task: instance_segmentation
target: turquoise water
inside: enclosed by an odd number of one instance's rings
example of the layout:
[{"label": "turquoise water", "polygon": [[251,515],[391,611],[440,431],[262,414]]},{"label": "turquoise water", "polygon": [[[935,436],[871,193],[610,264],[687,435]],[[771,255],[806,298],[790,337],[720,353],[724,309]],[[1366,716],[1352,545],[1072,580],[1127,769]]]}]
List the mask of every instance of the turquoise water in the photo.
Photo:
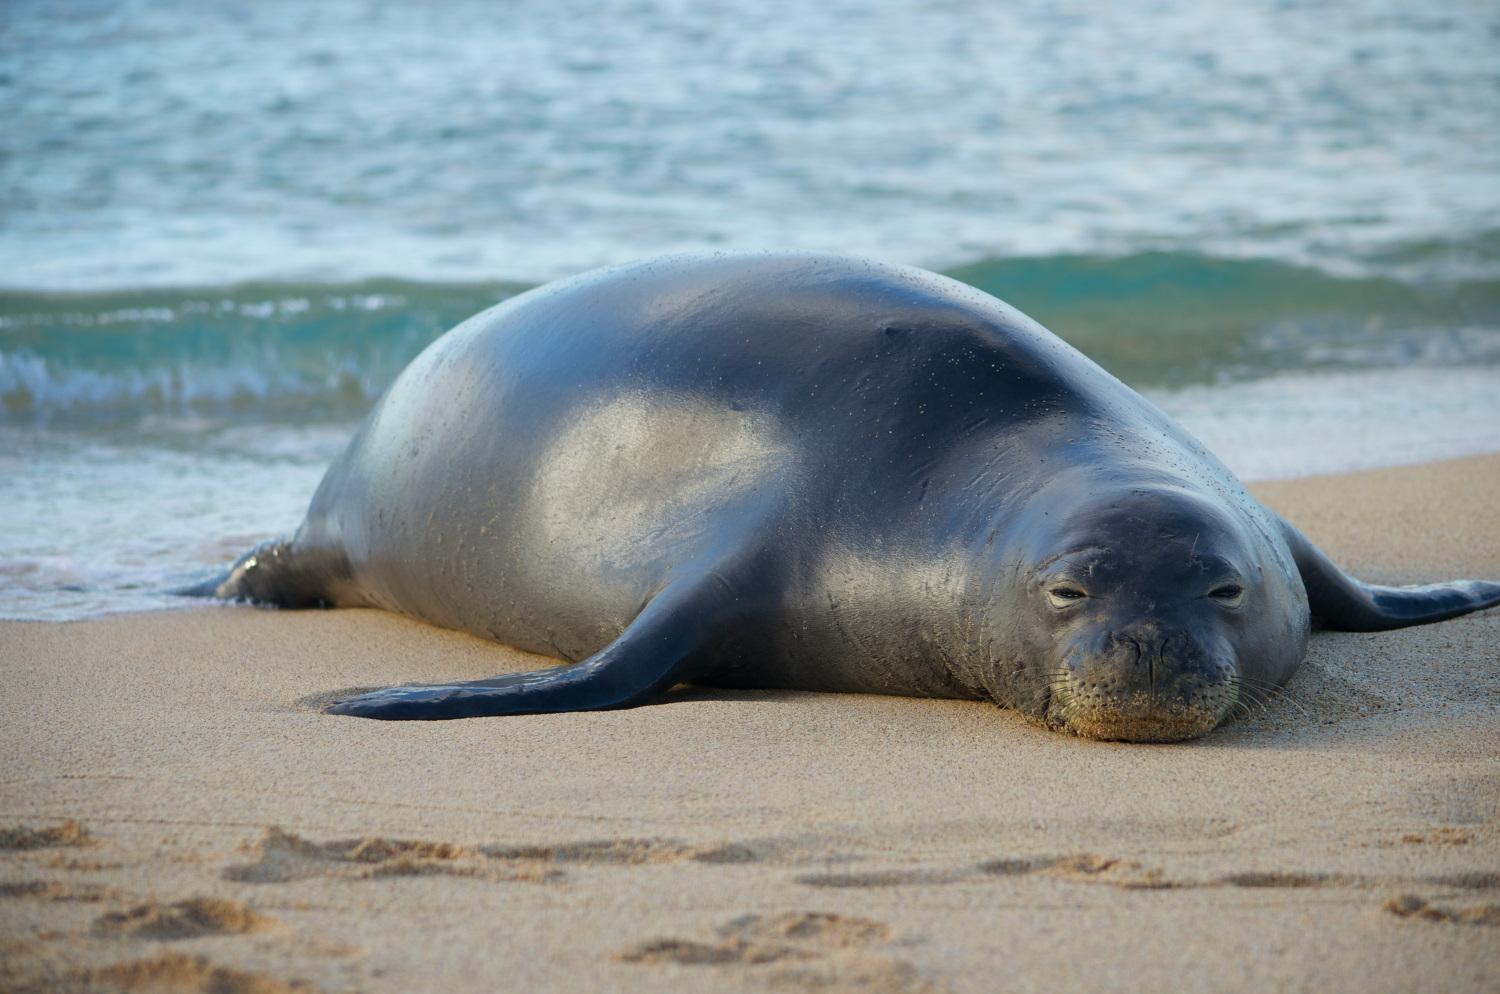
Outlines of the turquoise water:
[{"label": "turquoise water", "polygon": [[323,468],[379,391],[425,343],[467,315],[547,278],[658,252],[791,247],[866,254],[940,269],[1020,306],[1176,414],[1247,478],[1286,476],[1500,449],[1500,8],[1458,0],[1430,5],[1166,4],[763,3],[609,2],[221,4],[9,2],[0,10],[0,424],[0,615],[60,618],[169,604],[158,592],[263,537],[293,528]]}]

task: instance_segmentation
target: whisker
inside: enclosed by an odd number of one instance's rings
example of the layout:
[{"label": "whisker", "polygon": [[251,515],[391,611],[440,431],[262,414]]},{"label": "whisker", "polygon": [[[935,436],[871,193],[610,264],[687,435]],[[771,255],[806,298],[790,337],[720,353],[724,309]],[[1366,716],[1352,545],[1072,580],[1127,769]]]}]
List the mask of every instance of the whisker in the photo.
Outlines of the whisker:
[{"label": "whisker", "polygon": [[1284,688],[1267,682],[1241,676],[1237,676],[1230,681],[1230,685],[1237,691],[1240,697],[1256,704],[1263,713],[1268,713],[1273,705],[1284,703],[1298,713],[1301,717],[1310,718],[1314,713]]}]

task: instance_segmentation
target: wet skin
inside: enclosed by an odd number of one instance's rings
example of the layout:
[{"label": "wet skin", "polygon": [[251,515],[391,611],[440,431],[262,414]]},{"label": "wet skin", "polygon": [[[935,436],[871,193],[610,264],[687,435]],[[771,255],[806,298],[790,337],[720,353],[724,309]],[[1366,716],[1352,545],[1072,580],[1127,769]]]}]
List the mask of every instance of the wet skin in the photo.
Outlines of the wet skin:
[{"label": "wet skin", "polygon": [[677,256],[591,273],[529,292],[472,319],[428,347],[393,384],[324,479],[296,536],[255,549],[199,593],[295,606],[377,606],[570,661],[571,665],[477,682],[377,691],[333,705],[332,713],[391,719],[430,719],[627,707],[654,702],[678,683],[990,699],[1058,728],[1098,738],[1165,741],[1201,735],[1293,674],[1313,623],[1366,630],[1437,621],[1500,601],[1500,584],[1469,580],[1423,588],[1373,588],[1349,579],[1290,526],[1257,503],[1221,463],[1150,403],[1018,311],[970,287],[924,271],[823,255]]}]

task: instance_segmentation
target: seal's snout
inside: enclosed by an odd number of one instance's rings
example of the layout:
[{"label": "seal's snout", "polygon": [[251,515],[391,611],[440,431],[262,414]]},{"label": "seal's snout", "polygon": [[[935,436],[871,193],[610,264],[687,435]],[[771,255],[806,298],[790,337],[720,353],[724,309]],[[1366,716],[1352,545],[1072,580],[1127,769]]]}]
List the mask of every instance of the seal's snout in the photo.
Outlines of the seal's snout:
[{"label": "seal's snout", "polygon": [[1068,656],[1055,683],[1049,717],[1057,724],[1086,737],[1115,740],[1165,742],[1197,737],[1207,733],[1223,719],[1235,698],[1233,660],[1212,650],[1187,632],[1150,619],[1125,627],[1101,632],[1088,644],[1078,646]]}]

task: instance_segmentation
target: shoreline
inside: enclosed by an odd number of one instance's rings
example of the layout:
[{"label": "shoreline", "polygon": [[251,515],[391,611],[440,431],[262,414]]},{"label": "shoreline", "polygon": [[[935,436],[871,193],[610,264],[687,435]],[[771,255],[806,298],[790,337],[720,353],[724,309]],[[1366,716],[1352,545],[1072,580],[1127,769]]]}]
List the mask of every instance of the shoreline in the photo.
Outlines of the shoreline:
[{"label": "shoreline", "polygon": [[[335,691],[414,680],[477,678],[548,661],[378,611],[292,612],[204,607],[59,622],[0,621],[0,986],[21,990],[135,986],[139,990],[348,991],[675,991],[992,992],[999,974],[1009,989],[1400,991],[1489,989],[1500,960],[1500,611],[1384,634],[1318,633],[1288,692],[1260,712],[1190,744],[1162,746],[1098,743],[1056,734],[986,704],[831,694],[681,690],[665,705],[602,713],[398,725],[330,717],[315,709]],[[1391,583],[1500,575],[1500,454],[1254,484],[1250,488],[1360,578]]]},{"label": "shoreline", "polygon": [[[0,625],[15,623],[49,623],[58,624],[185,611],[224,606],[190,602],[166,594],[166,590],[200,580],[259,542],[275,535],[276,531],[247,531],[235,528],[235,537],[195,538],[193,544],[195,558],[199,560],[196,577],[174,567],[172,581],[132,588],[132,596],[142,603],[85,607],[54,604],[43,590],[0,588]],[[1500,459],[1500,440],[1492,451],[1465,451],[1453,456],[1440,446],[1441,456],[1416,462],[1381,464],[1309,474],[1243,479],[1248,489],[1262,497],[1280,492],[1283,486],[1327,480],[1338,480],[1370,473],[1421,472],[1429,467],[1442,472],[1443,467],[1482,463],[1485,459]],[[7,593],[30,605],[35,613],[6,614],[4,600]],[[75,595],[114,599],[121,591],[78,587]],[[1388,565],[1381,577],[1365,577],[1400,584],[1399,565]],[[295,500],[280,509],[294,520],[300,517],[303,501]],[[1463,505],[1462,514],[1484,514],[1483,502],[1471,501]],[[1420,515],[1420,492],[1405,504]],[[319,460],[314,481],[322,474],[324,460]],[[1321,435],[1315,442],[1321,447],[1329,445]],[[204,559],[204,553],[212,553],[218,558]]]}]

